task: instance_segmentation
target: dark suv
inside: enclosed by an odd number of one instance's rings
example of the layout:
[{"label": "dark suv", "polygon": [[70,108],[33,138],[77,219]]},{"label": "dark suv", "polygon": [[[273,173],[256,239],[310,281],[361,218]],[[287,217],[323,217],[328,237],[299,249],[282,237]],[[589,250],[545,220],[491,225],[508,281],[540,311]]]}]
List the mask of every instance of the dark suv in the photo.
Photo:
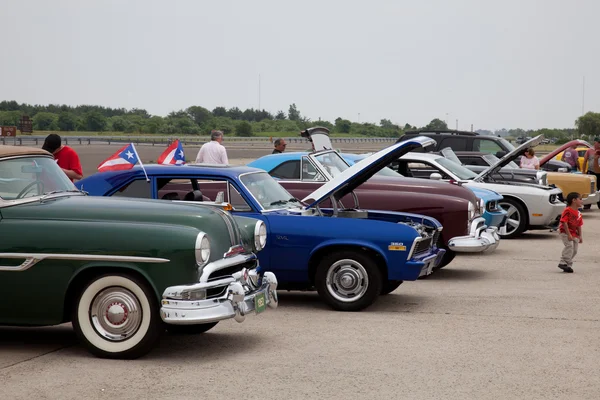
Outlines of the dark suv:
[{"label": "dark suv", "polygon": [[[404,135],[399,138],[397,142],[409,139],[416,136],[425,136],[435,139],[437,144],[426,149],[429,151],[439,151],[448,147],[454,151],[466,152],[481,152],[493,154],[500,159],[507,153],[514,150],[514,146],[504,138],[486,135],[481,135],[475,132],[448,130],[418,130],[416,131],[407,131]],[[570,168],[569,164],[558,160],[552,159],[541,168],[547,171],[557,171],[561,168]],[[425,151],[422,147],[418,151]]]}]

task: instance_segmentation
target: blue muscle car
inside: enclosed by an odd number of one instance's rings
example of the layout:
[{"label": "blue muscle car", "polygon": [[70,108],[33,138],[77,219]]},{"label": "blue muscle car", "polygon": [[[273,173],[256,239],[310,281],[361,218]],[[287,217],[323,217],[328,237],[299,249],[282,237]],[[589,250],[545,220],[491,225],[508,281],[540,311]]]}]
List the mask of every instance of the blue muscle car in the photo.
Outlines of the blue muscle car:
[{"label": "blue muscle car", "polygon": [[349,311],[361,310],[373,303],[380,294],[387,294],[394,290],[404,281],[411,281],[430,273],[443,257],[445,251],[435,246],[443,226],[436,220],[423,215],[360,209],[358,203],[351,208],[344,207],[339,200],[392,160],[411,150],[422,146],[428,139],[417,138],[387,148],[358,163],[302,200],[296,199],[263,170],[247,167],[197,165],[169,166],[153,165],[145,166],[149,181],[138,165],[130,170],[98,173],[77,182],[77,187],[95,196],[129,196],[213,205],[227,209],[233,213],[263,220],[268,231],[268,242],[259,254],[260,268],[276,273],[280,289],[317,290],[322,299],[336,310]]}]

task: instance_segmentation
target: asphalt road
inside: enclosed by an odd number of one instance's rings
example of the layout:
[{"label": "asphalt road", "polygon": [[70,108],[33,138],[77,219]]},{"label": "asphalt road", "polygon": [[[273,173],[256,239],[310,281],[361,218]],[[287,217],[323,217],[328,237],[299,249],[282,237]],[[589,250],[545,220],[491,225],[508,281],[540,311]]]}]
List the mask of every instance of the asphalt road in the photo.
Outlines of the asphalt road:
[{"label": "asphalt road", "polygon": [[600,211],[595,207],[584,213],[584,241],[576,258],[574,274],[565,274],[556,267],[562,244],[556,234],[543,231],[527,233],[519,240],[503,240],[494,254],[459,256],[449,266],[426,279],[405,283],[390,295],[381,297],[371,308],[359,313],[333,312],[320,302],[316,294],[280,292],[280,307],[246,319],[242,324],[227,320],[205,334],[185,337],[165,336],[159,348],[144,358],[132,361],[105,360],[94,358],[77,344],[70,325],[45,328],[0,328],[0,399],[215,399],[241,397],[248,399],[368,399],[597,399],[600,392],[600,346],[597,341],[600,328],[600,272],[598,263],[600,251]]}]

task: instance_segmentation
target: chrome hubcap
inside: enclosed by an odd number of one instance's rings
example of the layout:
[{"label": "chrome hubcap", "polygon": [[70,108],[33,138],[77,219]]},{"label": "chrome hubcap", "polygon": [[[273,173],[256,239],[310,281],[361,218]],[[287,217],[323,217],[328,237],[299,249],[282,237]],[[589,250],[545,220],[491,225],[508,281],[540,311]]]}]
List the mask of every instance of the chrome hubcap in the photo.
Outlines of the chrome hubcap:
[{"label": "chrome hubcap", "polygon": [[134,335],[138,330],[141,324],[142,318],[142,313],[141,306],[138,299],[133,293],[126,289],[121,287],[112,287],[104,290],[97,294],[92,303],[90,310],[90,319],[96,331],[104,338],[111,341],[123,341]]},{"label": "chrome hubcap", "polygon": [[521,217],[518,209],[511,204],[507,203],[500,203],[500,205],[507,213],[507,220],[505,225],[499,229],[499,235],[503,236],[508,235],[514,232],[519,226],[521,221]]},{"label": "chrome hubcap", "polygon": [[331,265],[327,273],[326,282],[326,286],[329,292],[336,300],[344,302],[351,302],[356,301],[364,295],[368,288],[368,275],[365,269],[361,264],[354,260],[348,259],[342,259]]}]

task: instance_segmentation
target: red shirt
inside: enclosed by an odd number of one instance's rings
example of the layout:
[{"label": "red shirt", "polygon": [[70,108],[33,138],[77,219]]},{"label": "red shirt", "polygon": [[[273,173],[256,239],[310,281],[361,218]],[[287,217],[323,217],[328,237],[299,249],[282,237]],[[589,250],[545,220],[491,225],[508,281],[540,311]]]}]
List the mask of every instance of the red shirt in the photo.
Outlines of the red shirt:
[{"label": "red shirt", "polygon": [[[70,147],[65,145],[58,152],[53,155],[58,165],[63,169],[72,170],[78,174],[83,176],[82,169],[79,158],[76,152]],[[73,179],[70,180],[73,181]]]},{"label": "red shirt", "polygon": [[583,225],[583,221],[582,217],[581,212],[577,210],[574,210],[570,207],[568,205],[562,213],[560,221],[560,233],[566,233],[564,229],[563,222],[566,222],[570,233],[572,237],[578,237],[577,232],[577,228]]}]

